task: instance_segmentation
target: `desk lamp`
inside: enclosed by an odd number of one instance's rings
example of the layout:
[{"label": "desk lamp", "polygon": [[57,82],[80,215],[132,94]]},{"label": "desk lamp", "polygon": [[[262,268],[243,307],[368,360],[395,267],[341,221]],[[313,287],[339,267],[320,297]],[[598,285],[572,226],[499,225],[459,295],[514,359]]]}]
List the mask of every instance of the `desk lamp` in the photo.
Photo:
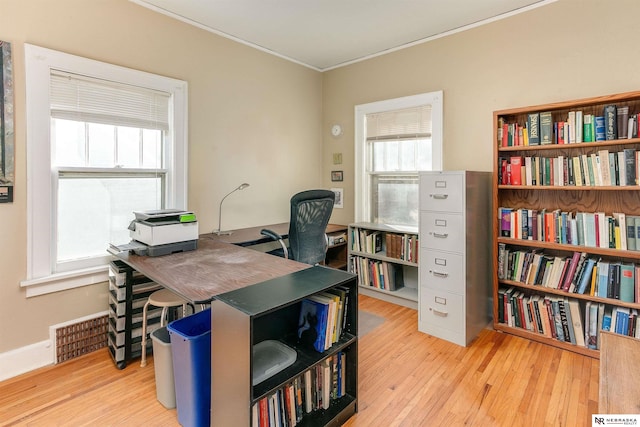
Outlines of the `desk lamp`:
[{"label": "desk lamp", "polygon": [[219,223],[218,230],[214,232],[218,235],[227,235],[233,233],[230,231],[222,231],[221,226],[221,219],[222,205],[225,199],[230,195],[235,192],[239,190],[242,190],[250,186],[249,185],[248,183],[243,183],[233,190],[224,196],[221,201],[219,207]]}]

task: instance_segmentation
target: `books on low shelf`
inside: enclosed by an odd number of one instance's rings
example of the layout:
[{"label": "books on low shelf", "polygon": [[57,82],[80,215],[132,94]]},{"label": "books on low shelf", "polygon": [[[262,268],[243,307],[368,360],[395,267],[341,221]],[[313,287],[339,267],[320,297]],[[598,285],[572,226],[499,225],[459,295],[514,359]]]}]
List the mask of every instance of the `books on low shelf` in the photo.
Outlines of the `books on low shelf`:
[{"label": "books on low shelf", "polygon": [[600,348],[599,332],[603,330],[613,332],[623,335],[640,338],[640,320],[638,316],[638,310],[625,307],[613,306],[598,302],[590,301],[581,301],[574,298],[551,295],[539,295],[512,287],[507,288],[501,287],[499,291],[498,321],[511,327],[525,329],[532,333],[539,334],[555,340],[596,350]]},{"label": "books on low shelf", "polygon": [[364,257],[354,256],[351,261],[353,271],[358,277],[359,284],[362,286],[368,286],[383,290],[394,291],[404,286],[403,281],[403,270],[402,266],[390,262],[372,259]]},{"label": "books on low shelf", "polygon": [[252,407],[252,425],[258,427],[293,427],[302,422],[304,415],[316,411],[329,409],[332,402],[343,397],[346,393],[345,385],[346,361],[346,355],[343,351],[338,353],[320,362],[286,384],[254,403]]},{"label": "books on low shelf", "polygon": [[342,287],[337,287],[324,292],[312,295],[302,300],[299,313],[297,333],[299,344],[306,348],[312,348],[316,351],[323,352],[339,341],[341,337],[346,325],[348,301],[350,297],[348,288]]}]

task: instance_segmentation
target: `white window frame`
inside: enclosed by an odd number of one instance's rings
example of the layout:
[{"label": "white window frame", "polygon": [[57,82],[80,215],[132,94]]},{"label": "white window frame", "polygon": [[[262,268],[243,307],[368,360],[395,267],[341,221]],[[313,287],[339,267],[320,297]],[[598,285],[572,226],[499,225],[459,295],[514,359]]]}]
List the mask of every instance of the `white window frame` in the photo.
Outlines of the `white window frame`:
[{"label": "white window frame", "polygon": [[55,245],[57,170],[52,168],[50,142],[50,102],[49,95],[50,75],[52,69],[163,91],[171,94],[170,119],[172,140],[166,145],[166,206],[186,210],[187,202],[187,173],[188,169],[187,142],[187,82],[76,56],[25,43],[27,154],[27,278],[21,282],[21,286],[26,288],[28,297],[99,283],[108,280],[108,264],[59,273],[55,271]]},{"label": "white window frame", "polygon": [[354,217],[356,222],[369,222],[371,217],[370,181],[367,177],[366,122],[366,115],[371,114],[404,109],[426,105],[431,105],[432,135],[432,170],[442,170],[443,164],[443,91],[436,91],[427,93],[358,105],[355,108],[355,208]]}]

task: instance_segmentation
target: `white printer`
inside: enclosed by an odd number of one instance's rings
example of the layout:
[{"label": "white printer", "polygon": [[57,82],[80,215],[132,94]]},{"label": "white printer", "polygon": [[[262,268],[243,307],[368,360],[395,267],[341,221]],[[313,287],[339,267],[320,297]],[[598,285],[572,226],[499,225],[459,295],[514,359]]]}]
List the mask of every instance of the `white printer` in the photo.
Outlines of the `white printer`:
[{"label": "white printer", "polygon": [[197,249],[198,231],[198,224],[194,212],[174,209],[163,209],[165,210],[134,211],[135,218],[128,227],[130,236],[133,240],[129,244],[116,247],[120,250],[132,250],[139,255],[158,256],[178,252],[193,250]]}]

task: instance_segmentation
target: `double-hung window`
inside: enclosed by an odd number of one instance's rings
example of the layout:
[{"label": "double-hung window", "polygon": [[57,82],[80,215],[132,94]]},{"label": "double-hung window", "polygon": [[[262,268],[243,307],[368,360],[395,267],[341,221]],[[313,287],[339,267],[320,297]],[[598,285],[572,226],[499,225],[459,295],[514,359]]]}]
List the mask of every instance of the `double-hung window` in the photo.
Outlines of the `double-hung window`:
[{"label": "double-hung window", "polygon": [[28,235],[28,278],[21,284],[26,287],[28,296],[99,282],[105,279],[109,256],[106,250],[110,243],[121,244],[129,241],[128,226],[136,210],[162,209],[167,207],[186,208],[186,83],[181,81],[82,58],[26,44],[27,95]]},{"label": "double-hung window", "polygon": [[356,106],[356,221],[360,221],[399,225],[418,226],[418,184],[420,171],[437,170],[442,169],[442,92],[431,93]]}]

